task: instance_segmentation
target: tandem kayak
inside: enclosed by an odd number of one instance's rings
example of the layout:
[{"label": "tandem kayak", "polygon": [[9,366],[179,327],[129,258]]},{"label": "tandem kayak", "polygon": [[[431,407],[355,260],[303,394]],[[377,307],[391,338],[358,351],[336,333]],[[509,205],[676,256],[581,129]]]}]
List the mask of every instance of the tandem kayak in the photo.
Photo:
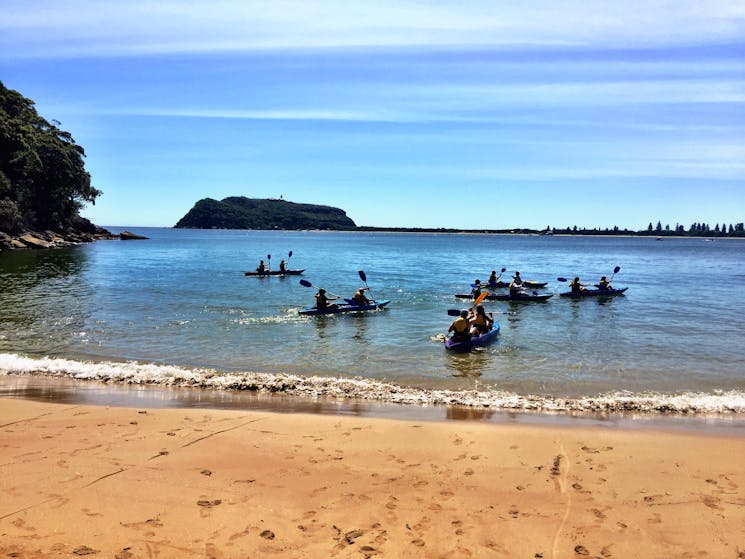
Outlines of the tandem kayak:
[{"label": "tandem kayak", "polygon": [[445,341],[445,346],[446,350],[461,352],[469,351],[475,347],[485,346],[493,342],[497,338],[500,328],[499,324],[495,322],[491,330],[479,336],[473,337],[469,340],[465,341],[455,341],[451,338],[447,338]]},{"label": "tandem kayak", "polygon": [[390,300],[383,300],[364,305],[342,304],[334,305],[322,310],[320,310],[315,307],[311,307],[298,311],[300,315],[311,316],[356,312],[367,311],[381,309],[390,303]]},{"label": "tandem kayak", "polygon": [[[536,302],[545,301],[553,296],[553,294],[522,293],[516,294],[488,294],[485,298],[486,300],[509,301]],[[456,294],[455,297],[459,299],[468,299],[473,300],[473,296],[470,294]]]},{"label": "tandem kayak", "polygon": [[[510,286],[510,282],[499,281],[495,283],[487,283],[481,284],[481,288],[493,289],[500,288],[505,288]],[[531,289],[537,289],[546,287],[548,282],[524,281],[521,284],[525,287]],[[470,287],[475,288],[477,284],[473,283]]]},{"label": "tandem kayak", "polygon": [[[497,281],[498,282],[486,283],[481,284],[481,288],[493,289],[509,287],[510,283],[511,282]],[[474,282],[471,286],[473,288],[477,287]]]},{"label": "tandem kayak", "polygon": [[253,271],[246,271],[245,274],[247,276],[256,276],[260,277],[269,276],[298,275],[301,275],[304,271],[304,269],[298,269],[292,270],[288,269],[283,271],[277,270],[267,270],[263,272]]},{"label": "tandem kayak", "polygon": [[584,289],[577,293],[571,291],[559,293],[561,297],[567,297],[576,299],[588,297],[608,297],[622,294],[629,288],[625,287],[624,288],[614,289]]}]

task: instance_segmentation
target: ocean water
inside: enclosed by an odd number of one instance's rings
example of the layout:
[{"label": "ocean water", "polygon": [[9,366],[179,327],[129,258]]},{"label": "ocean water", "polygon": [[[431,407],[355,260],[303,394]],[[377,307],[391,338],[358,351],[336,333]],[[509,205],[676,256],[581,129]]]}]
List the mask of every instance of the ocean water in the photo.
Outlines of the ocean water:
[{"label": "ocean water", "polygon": [[[102,241],[68,249],[0,253],[0,374],[65,376],[118,382],[281,392],[311,398],[323,396],[415,403],[454,403],[512,409],[631,410],[745,414],[745,244],[742,240],[453,234],[177,230],[162,228],[135,228],[147,241]],[[446,353],[441,339],[452,320],[446,311],[468,305],[452,296],[506,266],[505,279],[518,269],[524,279],[549,282],[544,292],[558,294],[544,303],[485,302],[502,329],[496,344],[467,354]],[[362,284],[357,271],[364,270],[374,298],[392,300],[384,311],[302,318],[297,310],[312,305],[317,286],[348,298]],[[556,278],[577,276],[590,284],[619,266],[613,285],[629,288],[625,295],[604,299],[568,300],[557,295],[567,287]],[[306,269],[303,276],[256,278],[243,275],[263,258],[274,268],[293,251],[288,267]],[[313,283],[313,289],[300,285],[300,277]]]}]

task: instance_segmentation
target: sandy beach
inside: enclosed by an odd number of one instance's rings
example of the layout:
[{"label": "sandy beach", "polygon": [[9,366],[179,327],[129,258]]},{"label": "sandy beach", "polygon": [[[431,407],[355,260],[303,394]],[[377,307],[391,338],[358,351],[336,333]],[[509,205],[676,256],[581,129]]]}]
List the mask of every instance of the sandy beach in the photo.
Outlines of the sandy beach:
[{"label": "sandy beach", "polygon": [[0,557],[210,557],[522,557],[531,558],[614,557],[745,557],[745,441],[741,438],[640,430],[485,424],[473,422],[430,422],[198,409],[143,409],[50,404],[0,398]]}]

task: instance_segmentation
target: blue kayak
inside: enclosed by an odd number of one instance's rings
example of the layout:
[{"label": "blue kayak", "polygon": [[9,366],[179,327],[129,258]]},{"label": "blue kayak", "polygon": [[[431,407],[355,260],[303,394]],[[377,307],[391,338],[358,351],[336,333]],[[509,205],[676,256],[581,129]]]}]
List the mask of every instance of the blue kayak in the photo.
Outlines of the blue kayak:
[{"label": "blue kayak", "polygon": [[498,336],[500,328],[499,324],[495,322],[491,330],[479,336],[473,337],[469,340],[465,341],[453,341],[451,337],[445,340],[445,348],[448,350],[462,352],[469,351],[475,347],[485,346],[493,342]]},{"label": "blue kayak", "polygon": [[584,289],[581,291],[576,293],[571,291],[559,293],[561,297],[566,297],[578,299],[588,297],[608,297],[622,294],[629,288],[625,287],[617,289],[613,288],[609,289]]},{"label": "blue kayak", "polygon": [[333,314],[366,311],[381,309],[390,303],[390,300],[384,300],[382,301],[372,302],[366,305],[342,304],[334,305],[322,310],[312,307],[298,311],[300,315],[313,316]]}]

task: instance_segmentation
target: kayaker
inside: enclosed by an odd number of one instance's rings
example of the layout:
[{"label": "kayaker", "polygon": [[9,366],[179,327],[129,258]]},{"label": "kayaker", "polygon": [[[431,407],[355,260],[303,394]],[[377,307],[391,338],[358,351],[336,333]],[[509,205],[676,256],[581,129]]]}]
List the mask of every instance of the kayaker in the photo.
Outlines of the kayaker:
[{"label": "kayaker", "polygon": [[575,277],[569,284],[572,293],[579,293],[585,290],[585,284],[580,283],[579,277]]},{"label": "kayaker", "polygon": [[448,332],[452,332],[452,339],[455,341],[467,341],[471,339],[468,317],[469,314],[467,310],[463,310],[458,318],[456,318],[450,326]]},{"label": "kayaker", "polygon": [[360,287],[355,293],[352,298],[357,306],[361,306],[370,304],[370,300],[365,296],[364,291],[368,288],[364,287]]},{"label": "kayaker", "polygon": [[281,260],[279,264],[279,269],[280,273],[284,273],[286,270],[286,265],[284,260]]},{"label": "kayaker", "polygon": [[497,274],[496,270],[492,270],[487,282],[488,287],[489,286],[495,286],[498,281],[497,278]]},{"label": "kayaker", "polygon": [[326,289],[320,288],[315,296],[316,304],[316,308],[319,310],[323,310],[335,307],[335,304],[329,304],[329,301],[334,300],[339,298],[335,297],[330,298],[326,296]]},{"label": "kayaker", "polygon": [[260,260],[260,262],[256,270],[258,274],[264,274],[266,270],[266,268],[263,260]]},{"label": "kayaker", "polygon": [[469,321],[470,327],[471,325],[470,332],[471,336],[478,336],[491,330],[493,323],[493,319],[485,313],[484,306],[480,304],[475,308],[475,312],[471,317]]},{"label": "kayaker", "polygon": [[510,295],[518,295],[524,292],[524,288],[521,280],[519,283],[515,281],[514,277],[512,281],[509,286],[509,291]]},{"label": "kayaker", "polygon": [[481,283],[479,279],[475,279],[474,286],[471,292],[471,295],[475,301],[481,294],[482,292],[482,287]]},{"label": "kayaker", "polygon": [[602,290],[606,291],[612,289],[610,282],[607,281],[606,276],[602,276],[598,284],[599,289]]},{"label": "kayaker", "polygon": [[513,282],[511,283],[515,283],[518,286],[522,286],[523,282],[519,271],[516,271],[513,277]]}]

